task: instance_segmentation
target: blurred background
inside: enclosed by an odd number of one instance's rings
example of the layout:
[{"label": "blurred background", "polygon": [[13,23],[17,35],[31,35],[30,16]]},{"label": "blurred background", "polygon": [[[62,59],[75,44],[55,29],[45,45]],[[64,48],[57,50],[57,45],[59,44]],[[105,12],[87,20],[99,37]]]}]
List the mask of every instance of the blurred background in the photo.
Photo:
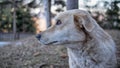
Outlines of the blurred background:
[{"label": "blurred background", "polygon": [[[38,33],[47,29],[52,23],[52,19],[60,12],[66,11],[68,7],[68,11],[70,9],[82,9],[88,11],[98,23],[99,25],[105,29],[120,29],[120,1],[118,0],[74,0],[76,1],[72,0],[48,0],[48,3],[47,0],[43,1],[45,0],[0,0],[0,41],[11,41],[23,38],[30,36],[34,34],[38,34]],[[71,4],[74,3],[76,4]]]},{"label": "blurred background", "polygon": [[[40,55],[40,50],[38,46],[36,45],[39,45],[37,41],[34,37],[37,34],[45,30],[53,24],[53,22],[52,22],[54,17],[61,12],[62,12],[73,9],[80,9],[88,11],[101,27],[105,29],[114,39],[117,45],[120,45],[120,4],[120,0],[0,0],[0,68],[41,68],[43,68],[39,66],[42,66],[40,62],[44,62],[45,60],[41,59],[40,56],[39,57],[40,60],[38,62],[38,57],[36,58],[35,59],[34,55],[37,56]],[[59,57],[58,52],[62,58],[62,59],[58,61],[59,60],[55,60],[55,63],[59,62],[67,63],[66,52],[64,52],[64,48],[62,53],[60,52],[59,52],[59,48],[55,50],[56,51],[54,56],[57,54]],[[42,54],[46,58],[46,54],[50,57],[51,54],[44,53],[44,55]],[[53,58],[53,53],[55,53],[51,50],[52,56],[51,58]],[[46,60],[47,63],[49,58],[47,59]],[[54,62],[52,59],[51,61],[54,63]],[[56,48],[52,48],[50,49],[55,49]],[[27,57],[28,58],[23,58],[23,57]],[[50,50],[49,49],[45,49],[48,50]],[[55,59],[57,57],[56,55]],[[33,62],[34,61],[34,63],[30,63]],[[30,60],[31,59],[32,59],[34,60]],[[17,62],[17,66],[16,64]]]}]

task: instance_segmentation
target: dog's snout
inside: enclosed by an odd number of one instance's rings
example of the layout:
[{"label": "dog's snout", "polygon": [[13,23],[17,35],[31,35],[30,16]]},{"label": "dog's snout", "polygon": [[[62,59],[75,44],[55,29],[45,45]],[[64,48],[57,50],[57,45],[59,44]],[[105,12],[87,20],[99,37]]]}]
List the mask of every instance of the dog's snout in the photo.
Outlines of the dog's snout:
[{"label": "dog's snout", "polygon": [[36,35],[36,37],[39,41],[41,37],[41,34],[37,34],[39,35]]}]

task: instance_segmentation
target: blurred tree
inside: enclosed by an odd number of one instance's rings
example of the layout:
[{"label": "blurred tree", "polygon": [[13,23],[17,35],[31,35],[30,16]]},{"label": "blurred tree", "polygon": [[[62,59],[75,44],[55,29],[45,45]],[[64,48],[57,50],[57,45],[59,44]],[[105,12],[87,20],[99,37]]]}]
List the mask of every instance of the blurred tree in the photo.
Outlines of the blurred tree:
[{"label": "blurred tree", "polygon": [[16,32],[17,34],[16,29],[17,31],[16,26],[16,9],[17,9],[16,5],[16,1],[14,0],[13,0],[12,7],[13,5],[12,9],[13,7],[13,29],[14,39],[18,38],[17,37],[17,35]]},{"label": "blurred tree", "polygon": [[[0,10],[1,8],[0,15],[0,32],[13,32],[12,27],[14,29],[14,33],[15,32],[34,32],[34,28],[32,24],[33,24],[32,19],[31,21],[31,17],[29,13],[28,7],[25,6],[24,8],[21,4],[22,4],[22,1],[20,0],[16,0],[18,1],[14,0],[16,1],[14,5],[14,2],[11,0],[0,0]],[[14,25],[13,24],[14,22]],[[13,27],[14,26],[14,28]]]},{"label": "blurred tree", "polygon": [[44,8],[46,20],[47,27],[50,27],[51,23],[51,10],[50,12],[51,6],[51,0],[44,0]]},{"label": "blurred tree", "polygon": [[32,20],[31,21],[31,17],[28,10],[26,9],[28,8],[22,7],[16,10],[16,14],[17,18],[16,16],[17,23],[16,21],[17,32],[34,32],[34,29],[33,24],[34,24]]},{"label": "blurred tree", "polygon": [[64,11],[64,8],[66,5],[64,0],[54,0],[54,6],[57,7],[55,11],[57,12],[61,12]]},{"label": "blurred tree", "polygon": [[120,3],[120,1],[114,0],[115,1],[111,2],[110,6],[107,10],[106,14],[107,16],[107,20],[110,24],[110,28],[119,28],[120,30],[120,17],[119,19],[120,13],[119,14],[120,10],[120,6],[119,8],[118,3]]},{"label": "blurred tree", "polygon": [[67,0],[67,5],[66,3],[67,7],[67,10],[74,9],[78,9],[78,0]]},{"label": "blurred tree", "polygon": [[7,32],[11,32],[12,28],[12,24],[11,26],[12,22],[12,14],[10,12],[12,5],[11,7],[11,3],[12,2],[8,1],[4,0],[6,1],[0,0],[0,33],[2,31]]},{"label": "blurred tree", "polygon": [[[50,12],[51,6],[51,0],[24,0],[23,3],[25,5],[27,5],[31,8],[38,8],[39,7],[40,8],[41,7],[41,3],[43,3],[44,11],[46,22],[47,25],[45,26],[48,27],[51,25],[51,10]],[[38,15],[40,14],[37,14],[38,18],[39,16]]]}]

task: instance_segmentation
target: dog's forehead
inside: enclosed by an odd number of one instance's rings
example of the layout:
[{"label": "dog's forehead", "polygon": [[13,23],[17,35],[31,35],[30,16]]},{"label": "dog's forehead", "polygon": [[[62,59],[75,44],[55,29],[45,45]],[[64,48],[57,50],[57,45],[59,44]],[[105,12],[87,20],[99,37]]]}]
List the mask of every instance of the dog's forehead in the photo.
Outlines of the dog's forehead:
[{"label": "dog's forehead", "polygon": [[59,13],[55,18],[55,19],[59,19],[66,18],[73,15],[79,15],[84,16],[90,14],[87,12],[82,10],[76,9],[74,10],[70,10],[63,12]]},{"label": "dog's forehead", "polygon": [[61,12],[63,13],[59,13],[55,18],[56,19],[63,19],[68,17],[72,15],[73,14],[71,14],[68,12]]}]

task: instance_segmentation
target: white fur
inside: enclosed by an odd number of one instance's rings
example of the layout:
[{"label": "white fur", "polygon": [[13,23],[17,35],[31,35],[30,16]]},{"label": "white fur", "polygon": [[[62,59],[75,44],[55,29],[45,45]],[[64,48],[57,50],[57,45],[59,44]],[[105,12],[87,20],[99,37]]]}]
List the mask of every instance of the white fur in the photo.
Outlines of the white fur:
[{"label": "white fur", "polygon": [[[90,15],[89,13],[81,10],[77,10],[71,10],[61,13],[58,15],[57,15],[55,19],[57,20],[61,20],[62,24],[58,25],[54,25],[47,30],[41,33],[41,38],[39,39],[42,44],[51,45],[62,45],[67,47],[68,54],[69,58],[69,64],[70,68],[116,68],[116,58],[115,51],[116,53],[115,45],[110,35],[103,30]],[[81,29],[77,29],[74,19],[74,15],[76,15],[80,18],[77,23],[79,23],[79,27],[80,26],[82,25]],[[86,38],[85,32],[83,31],[86,31],[87,33],[91,38],[87,38],[89,39],[85,42],[84,41]],[[83,26],[86,29],[84,30],[82,29]],[[56,41],[58,42],[53,42]]]}]

